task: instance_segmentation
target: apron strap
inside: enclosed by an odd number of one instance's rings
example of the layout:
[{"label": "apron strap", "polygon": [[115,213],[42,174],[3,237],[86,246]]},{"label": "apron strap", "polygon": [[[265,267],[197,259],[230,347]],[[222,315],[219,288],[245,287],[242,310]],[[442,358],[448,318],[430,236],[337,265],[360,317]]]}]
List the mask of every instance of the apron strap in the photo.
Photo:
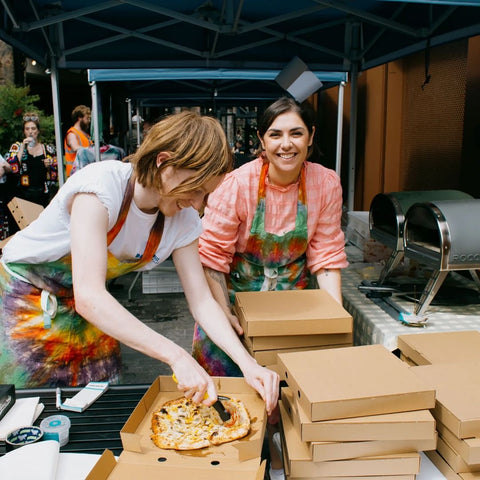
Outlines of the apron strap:
[{"label": "apron strap", "polygon": [[[146,244],[145,250],[141,258],[136,262],[131,265],[132,269],[137,269],[151,261],[157,249],[163,234],[165,216],[159,211],[156,219],[150,231],[149,237]],[[120,209],[119,215],[115,224],[107,234],[107,245],[111,244],[125,223],[134,193],[135,181],[135,176],[133,172],[129,179],[124,195]]]}]

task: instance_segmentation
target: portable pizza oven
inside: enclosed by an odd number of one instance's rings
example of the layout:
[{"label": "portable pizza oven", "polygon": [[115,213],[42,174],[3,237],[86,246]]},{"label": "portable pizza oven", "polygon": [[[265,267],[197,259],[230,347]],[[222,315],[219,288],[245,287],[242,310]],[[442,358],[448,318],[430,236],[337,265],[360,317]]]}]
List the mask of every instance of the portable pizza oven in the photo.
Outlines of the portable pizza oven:
[{"label": "portable pizza oven", "polygon": [[408,210],[405,216],[404,233],[404,255],[432,268],[434,271],[423,291],[415,310],[416,315],[422,315],[433,299],[450,271],[461,270],[469,270],[476,284],[480,289],[480,282],[476,272],[480,267],[480,237],[479,233],[480,217],[480,200],[471,198],[463,200],[438,200],[414,204]]},{"label": "portable pizza oven", "polygon": [[471,199],[471,196],[463,192],[456,190],[433,190],[429,191],[413,191],[382,193],[376,195],[373,199],[370,206],[369,219],[370,236],[393,250],[383,269],[377,283],[380,285],[384,283],[387,278],[397,266],[404,256],[404,231],[405,215],[408,209],[415,203],[437,200],[446,200]]}]

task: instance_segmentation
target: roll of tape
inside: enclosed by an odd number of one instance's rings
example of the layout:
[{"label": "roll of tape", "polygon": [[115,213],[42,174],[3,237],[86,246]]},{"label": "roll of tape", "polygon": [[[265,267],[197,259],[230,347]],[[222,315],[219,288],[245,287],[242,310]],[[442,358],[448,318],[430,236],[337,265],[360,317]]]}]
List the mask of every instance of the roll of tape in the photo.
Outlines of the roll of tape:
[{"label": "roll of tape", "polygon": [[34,443],[42,439],[43,435],[43,432],[41,428],[34,426],[26,426],[14,430],[10,432],[6,435],[6,448],[7,452],[26,445]]},{"label": "roll of tape", "polygon": [[61,447],[67,444],[69,440],[69,430],[71,425],[71,421],[67,416],[63,415],[55,415],[44,418],[40,424],[41,429],[44,431],[44,440],[55,440],[59,442]]}]

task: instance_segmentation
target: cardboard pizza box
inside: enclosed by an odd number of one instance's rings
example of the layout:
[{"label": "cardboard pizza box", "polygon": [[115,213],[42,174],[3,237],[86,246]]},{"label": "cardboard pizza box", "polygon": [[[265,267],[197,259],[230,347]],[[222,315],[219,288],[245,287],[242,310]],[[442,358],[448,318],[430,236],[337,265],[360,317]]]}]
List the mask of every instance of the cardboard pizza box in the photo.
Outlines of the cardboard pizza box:
[{"label": "cardboard pizza box", "polygon": [[218,464],[206,464],[202,466],[191,466],[185,467],[177,465],[171,465],[161,457],[146,458],[141,454],[137,454],[130,452],[122,452],[117,461],[111,450],[105,450],[85,480],[130,480],[139,478],[143,480],[156,480],[160,478],[174,478],[178,480],[223,480],[227,478],[231,480],[263,480],[265,473],[265,461],[253,459],[239,464],[222,465]]},{"label": "cardboard pizza box", "polygon": [[249,351],[276,350],[289,348],[317,347],[322,346],[327,347],[333,345],[352,345],[353,339],[353,332],[348,333],[328,334],[304,335],[261,336],[253,337],[244,336],[243,340]]},{"label": "cardboard pizza box", "polygon": [[255,358],[258,363],[263,366],[272,365],[276,364],[278,361],[278,354],[285,353],[307,351],[319,350],[335,348],[342,348],[347,347],[352,345],[350,344],[342,344],[338,345],[321,346],[311,347],[299,347],[289,348],[274,350],[269,350],[251,351],[248,347],[247,349],[251,355]]},{"label": "cardboard pizza box", "polygon": [[223,377],[213,377],[219,394],[231,397],[243,401],[249,413],[251,421],[250,433],[244,438],[228,443],[199,450],[181,451],[159,449],[151,440],[151,415],[167,401],[181,397],[182,395],[173,379],[169,376],[159,376],[152,384],[137,405],[120,432],[123,447],[125,451],[143,454],[145,459],[162,457],[169,466],[180,466],[184,468],[194,468],[219,462],[223,465],[242,462],[252,459],[258,461],[261,455],[266,424],[266,415],[265,404],[256,391],[247,384],[243,378]]},{"label": "cardboard pizza box", "polygon": [[458,437],[462,439],[476,437],[480,437],[480,377],[478,373],[480,369],[480,362],[469,362],[466,363],[438,364],[410,367],[411,371],[421,380],[431,387],[436,389],[436,398],[435,407],[432,411],[434,417]]},{"label": "cardboard pizza box", "polygon": [[438,452],[445,460],[450,466],[455,473],[463,473],[480,472],[480,464],[467,465],[459,454],[452,447],[446,440],[439,435],[437,447]]},{"label": "cardboard pizza box", "polygon": [[342,419],[316,422],[312,422],[294,397],[292,391],[287,387],[282,387],[281,396],[284,407],[294,425],[294,426],[302,441],[309,442],[321,441],[326,442],[352,442],[375,441],[417,441],[421,439],[427,439],[431,442],[436,441],[436,422],[429,410],[422,410]]},{"label": "cardboard pizza box", "polygon": [[355,475],[351,476],[336,476],[332,477],[328,476],[303,477],[299,477],[288,475],[285,476],[286,480],[416,480],[417,476],[414,474],[410,475],[388,475],[376,476],[378,475],[370,476],[359,476]]},{"label": "cardboard pizza box", "polygon": [[306,477],[365,475],[410,475],[417,474],[420,469],[420,457],[418,452],[414,452],[390,455],[365,457],[347,460],[342,460],[319,462],[313,462],[308,445],[300,439],[280,401],[281,421],[281,426],[284,438],[285,454],[288,466],[289,476]]},{"label": "cardboard pizza box", "polygon": [[445,426],[439,422],[437,422],[437,430],[444,440],[461,456],[465,463],[469,465],[480,464],[480,438],[477,437],[461,439],[459,438]]},{"label": "cardboard pizza box", "polygon": [[328,420],[426,409],[433,408],[435,404],[435,390],[410,371],[410,367],[381,345],[361,346],[278,354],[278,362],[282,370],[281,377],[292,388],[299,403],[304,409],[311,421]]},{"label": "cardboard pizza box", "polygon": [[353,329],[353,320],[350,314],[324,290],[313,289],[307,290],[269,291],[259,292],[236,292],[235,297],[235,311],[246,336],[250,337],[261,336],[306,335],[351,333]]},{"label": "cardboard pizza box", "polygon": [[[20,229],[24,228],[37,218],[44,208],[43,206],[17,197],[14,197],[7,205],[11,213]],[[14,235],[10,235],[10,236],[0,241],[0,251],[9,242]]]},{"label": "cardboard pizza box", "polygon": [[475,330],[469,331],[434,332],[430,333],[411,334],[398,336],[398,347],[402,353],[417,365],[426,365],[440,363],[454,363],[468,361],[480,360],[480,332]]},{"label": "cardboard pizza box", "polygon": [[44,206],[16,197],[14,197],[7,205],[11,213],[18,225],[20,229],[27,227],[30,223],[36,219],[44,209]]}]

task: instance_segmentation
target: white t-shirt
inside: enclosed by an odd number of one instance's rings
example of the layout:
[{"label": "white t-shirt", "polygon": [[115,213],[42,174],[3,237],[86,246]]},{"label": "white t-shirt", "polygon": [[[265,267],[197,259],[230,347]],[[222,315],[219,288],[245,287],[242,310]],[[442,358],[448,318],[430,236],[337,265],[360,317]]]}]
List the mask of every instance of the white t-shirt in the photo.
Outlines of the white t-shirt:
[{"label": "white t-shirt", "polygon": [[[68,179],[39,217],[26,228],[16,233],[3,250],[3,260],[7,263],[42,263],[57,260],[70,252],[70,220],[69,207],[75,194],[80,193],[95,193],[106,208],[109,216],[108,229],[112,228],[117,220],[123,198],[132,169],[132,164],[112,160],[93,163],[78,171]],[[191,207],[183,209],[173,216],[165,217],[163,236],[152,261],[139,270],[149,270],[165,260],[175,249],[188,245],[200,236],[202,228],[198,212]],[[141,211],[132,200],[125,223],[108,249],[118,260],[131,260],[143,254],[150,230],[158,214],[147,214]]]}]

